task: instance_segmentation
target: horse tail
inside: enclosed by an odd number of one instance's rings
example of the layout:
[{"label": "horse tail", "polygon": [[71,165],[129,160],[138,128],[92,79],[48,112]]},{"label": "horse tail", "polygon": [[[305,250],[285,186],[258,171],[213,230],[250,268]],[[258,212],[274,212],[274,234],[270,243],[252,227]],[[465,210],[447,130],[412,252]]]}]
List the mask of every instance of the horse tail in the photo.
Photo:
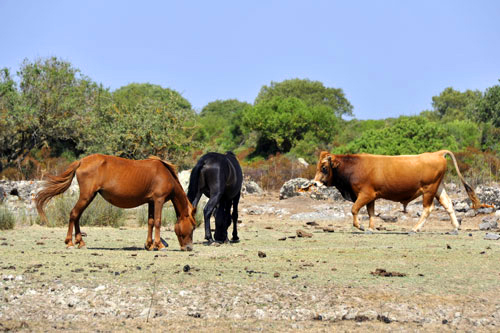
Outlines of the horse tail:
[{"label": "horse tail", "polygon": [[47,218],[45,213],[43,209],[48,202],[55,196],[65,192],[70,186],[73,178],[77,170],[80,165],[81,161],[74,161],[60,176],[48,175],[48,179],[45,183],[43,189],[38,192],[35,199],[36,208],[43,223],[47,223]]},{"label": "horse tail", "polygon": [[197,195],[198,191],[200,173],[202,168],[204,164],[204,160],[200,160],[195,166],[192,170],[190,177],[187,196],[190,202],[193,203]]},{"label": "horse tail", "polygon": [[469,198],[472,201],[473,209],[478,209],[484,207],[491,207],[490,205],[482,204],[472,188],[465,180],[460,171],[455,157],[453,153],[452,152],[447,150],[444,150],[440,152],[444,155],[442,156],[448,155],[451,157],[455,168],[458,175],[465,188]]}]

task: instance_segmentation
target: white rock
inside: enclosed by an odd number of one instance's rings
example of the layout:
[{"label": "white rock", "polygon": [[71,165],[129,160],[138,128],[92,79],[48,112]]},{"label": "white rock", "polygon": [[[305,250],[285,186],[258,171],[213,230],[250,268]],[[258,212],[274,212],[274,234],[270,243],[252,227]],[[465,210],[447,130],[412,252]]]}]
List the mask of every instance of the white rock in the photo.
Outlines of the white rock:
[{"label": "white rock", "polygon": [[106,286],[102,285],[97,286],[94,290],[95,291],[102,291],[106,289]]}]

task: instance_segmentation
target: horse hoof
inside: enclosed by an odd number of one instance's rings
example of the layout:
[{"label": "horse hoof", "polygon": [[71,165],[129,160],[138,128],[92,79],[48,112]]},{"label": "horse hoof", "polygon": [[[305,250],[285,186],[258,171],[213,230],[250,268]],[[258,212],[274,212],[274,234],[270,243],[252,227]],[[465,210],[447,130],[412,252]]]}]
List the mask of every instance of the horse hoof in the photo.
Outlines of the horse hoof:
[{"label": "horse hoof", "polygon": [[205,240],[203,243],[203,245],[208,246],[212,244],[213,242],[214,244],[214,241],[210,239],[209,240]]},{"label": "horse hoof", "polygon": [[162,244],[166,247],[168,247],[168,243],[162,238],[160,238]]},{"label": "horse hoof", "polygon": [[230,243],[239,243],[240,241],[240,239],[239,238],[235,239],[234,238],[230,240]]}]

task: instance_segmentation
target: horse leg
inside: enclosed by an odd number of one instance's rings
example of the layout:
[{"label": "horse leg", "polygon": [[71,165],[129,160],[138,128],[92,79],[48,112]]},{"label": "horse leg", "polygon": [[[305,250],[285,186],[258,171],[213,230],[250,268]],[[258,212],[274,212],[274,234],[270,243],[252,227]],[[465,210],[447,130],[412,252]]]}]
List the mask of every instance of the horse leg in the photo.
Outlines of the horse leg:
[{"label": "horse leg", "polygon": [[148,206],[148,230],[147,239],[145,245],[145,249],[147,250],[151,250],[153,249],[152,245],[153,245],[152,235],[154,224],[154,203],[149,201]]},{"label": "horse leg", "polygon": [[[206,244],[210,244],[214,242],[211,232],[210,227],[210,218],[212,214],[213,211],[220,200],[222,195],[220,191],[216,193],[218,194],[212,196],[209,200],[205,206],[204,211],[204,218],[205,234]],[[221,209],[221,207],[218,208]]]},{"label": "horse leg", "polygon": [[227,215],[226,211],[227,207],[227,202],[225,199],[221,199],[218,205],[215,210],[215,230],[214,237],[215,241],[219,243],[223,243],[226,241],[227,237],[227,229],[226,225],[227,221],[226,215]]},{"label": "horse leg", "polygon": [[165,201],[162,197],[161,199],[159,199],[155,200],[154,207],[154,220],[155,236],[153,245],[154,249],[163,250],[165,247],[161,241],[160,233],[161,225],[161,218],[162,208]]},{"label": "horse leg", "polygon": [[78,248],[81,248],[85,246],[85,243],[82,238],[79,224],[79,220],[83,212],[88,206],[96,196],[97,192],[94,192],[90,194],[85,193],[81,188],[80,196],[78,200],[71,212],[69,221],[67,237],[66,236],[65,243],[67,244],[67,248],[71,248],[74,246],[72,242],[72,230],[75,225],[75,243],[78,244]]},{"label": "horse leg", "polygon": [[233,209],[231,217],[232,217],[233,227],[232,238],[230,242],[235,243],[239,242],[238,231],[237,233],[238,213],[238,206],[241,193],[238,193],[236,197],[233,200]]}]

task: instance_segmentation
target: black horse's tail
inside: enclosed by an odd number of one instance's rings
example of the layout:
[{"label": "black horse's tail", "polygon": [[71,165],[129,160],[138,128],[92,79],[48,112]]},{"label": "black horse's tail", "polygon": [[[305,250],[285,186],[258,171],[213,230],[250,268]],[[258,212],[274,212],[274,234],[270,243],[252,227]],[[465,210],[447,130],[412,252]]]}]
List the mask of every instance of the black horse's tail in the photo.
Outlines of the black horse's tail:
[{"label": "black horse's tail", "polygon": [[190,177],[190,178],[187,195],[190,202],[193,203],[193,202],[197,195],[199,184],[200,173],[204,163],[203,163],[201,159],[195,166],[192,170]]}]

